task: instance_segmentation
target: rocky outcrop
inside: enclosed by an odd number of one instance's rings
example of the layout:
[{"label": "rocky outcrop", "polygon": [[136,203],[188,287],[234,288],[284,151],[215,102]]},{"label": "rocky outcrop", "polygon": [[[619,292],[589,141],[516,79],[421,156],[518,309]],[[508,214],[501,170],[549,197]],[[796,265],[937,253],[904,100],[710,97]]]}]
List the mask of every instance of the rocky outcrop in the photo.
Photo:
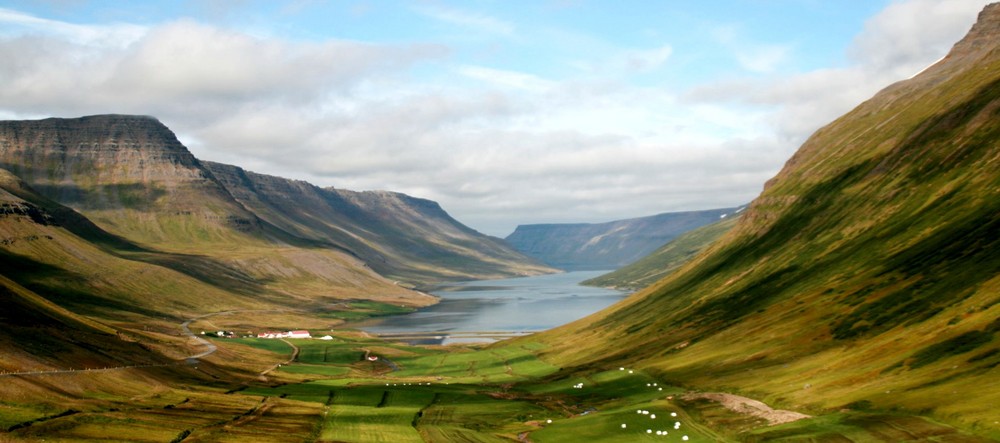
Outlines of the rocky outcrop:
[{"label": "rocky outcrop", "polygon": [[0,218],[13,217],[25,217],[29,219],[33,222],[44,226],[55,224],[53,218],[46,212],[36,206],[25,203],[16,203],[0,202]]},{"label": "rocky outcrop", "polygon": [[[208,226],[222,226],[250,232],[260,229],[258,221],[237,204],[167,127],[152,117],[121,115],[99,115],[72,119],[53,118],[27,121],[0,121],[0,167],[11,172],[44,196],[83,212],[111,228],[118,227],[118,235],[134,235],[138,219],[123,224],[114,222],[122,209],[159,216],[153,222],[165,222],[166,218],[180,216],[196,219],[197,224]],[[149,238],[147,233],[165,230],[146,226],[137,229],[144,232],[143,240],[159,243],[179,240],[166,235]]]},{"label": "rocky outcrop", "polygon": [[120,115],[100,115],[73,119],[52,118],[30,121],[0,121],[0,166],[34,185],[43,184],[70,186],[78,182],[89,183],[126,183],[153,182],[174,183],[184,181],[208,179],[195,157],[182,145],[168,128],[152,117]]},{"label": "rocky outcrop", "polygon": [[946,59],[963,58],[970,56],[979,56],[984,51],[996,50],[996,43],[1000,38],[1000,3],[993,3],[985,7],[978,16],[977,21],[963,39],[956,43],[946,58]]}]

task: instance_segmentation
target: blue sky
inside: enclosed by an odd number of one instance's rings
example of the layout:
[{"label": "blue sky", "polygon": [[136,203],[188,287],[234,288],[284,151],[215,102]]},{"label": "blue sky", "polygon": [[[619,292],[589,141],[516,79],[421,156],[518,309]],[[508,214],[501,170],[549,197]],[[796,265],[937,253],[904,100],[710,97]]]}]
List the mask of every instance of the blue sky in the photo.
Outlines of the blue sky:
[{"label": "blue sky", "polygon": [[0,0],[0,55],[7,61],[0,69],[0,119],[71,117],[101,113],[153,114],[170,127],[199,158],[234,164],[254,171],[355,190],[388,189],[435,200],[459,220],[490,235],[505,236],[522,223],[597,222],[675,211],[733,206],[751,201],[809,134],[893,82],[904,79],[940,58],[968,29],[987,0],[862,0],[624,1],[551,0],[527,1],[246,1],[242,0],[172,1]]}]

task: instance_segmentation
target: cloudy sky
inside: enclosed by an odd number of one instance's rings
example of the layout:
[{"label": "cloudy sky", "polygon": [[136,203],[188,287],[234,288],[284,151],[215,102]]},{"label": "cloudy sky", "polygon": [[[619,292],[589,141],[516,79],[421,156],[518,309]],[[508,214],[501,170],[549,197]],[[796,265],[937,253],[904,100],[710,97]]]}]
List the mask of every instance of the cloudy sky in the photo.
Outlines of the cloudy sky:
[{"label": "cloudy sky", "polygon": [[487,234],[505,237],[520,223],[601,222],[667,212],[735,206],[752,200],[808,135],[889,84],[907,78],[940,58],[970,27],[987,0],[715,0],[711,1],[497,0],[356,1],[352,0],[166,0],[162,1],[0,0],[0,120],[120,113],[154,115],[171,128],[198,158],[238,165],[254,171],[355,190],[386,189],[435,200],[460,221]]}]

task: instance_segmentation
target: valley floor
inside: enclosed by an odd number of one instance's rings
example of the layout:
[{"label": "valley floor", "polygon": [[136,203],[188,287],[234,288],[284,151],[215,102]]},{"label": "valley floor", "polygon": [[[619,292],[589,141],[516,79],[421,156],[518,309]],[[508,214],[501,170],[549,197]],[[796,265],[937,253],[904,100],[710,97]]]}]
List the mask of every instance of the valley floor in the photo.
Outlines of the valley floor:
[{"label": "valley floor", "polygon": [[[177,368],[202,371],[215,381],[194,382],[141,395],[116,393],[112,387],[89,391],[87,402],[65,407],[0,396],[0,441],[267,442],[501,442],[774,441],[990,441],[920,417],[856,411],[835,411],[812,418],[780,410],[778,416],[800,418],[785,424],[749,410],[768,406],[726,394],[693,394],[683,387],[668,386],[639,369],[620,367],[567,371],[537,357],[544,345],[525,340],[488,346],[417,347],[393,343],[358,332],[336,331],[331,340],[208,339],[220,352],[200,356],[204,361],[188,360]],[[62,377],[77,384],[109,376],[100,370],[81,373],[7,375],[25,380]],[[228,364],[242,368],[242,379],[225,379],[215,367]],[[156,368],[162,377],[170,368]],[[124,368],[119,371],[138,371],[144,368]]]}]

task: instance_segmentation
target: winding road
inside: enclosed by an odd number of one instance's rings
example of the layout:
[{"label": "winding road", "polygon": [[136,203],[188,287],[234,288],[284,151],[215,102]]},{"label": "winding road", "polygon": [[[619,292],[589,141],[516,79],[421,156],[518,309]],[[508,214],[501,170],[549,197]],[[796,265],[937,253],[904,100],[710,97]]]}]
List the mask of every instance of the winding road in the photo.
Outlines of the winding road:
[{"label": "winding road", "polygon": [[263,371],[258,376],[264,376],[268,373],[274,370],[283,365],[289,364],[295,361],[298,357],[300,350],[296,345],[288,341],[283,338],[279,339],[279,340],[289,345],[293,350],[292,354],[289,359],[283,362],[278,363]]}]

